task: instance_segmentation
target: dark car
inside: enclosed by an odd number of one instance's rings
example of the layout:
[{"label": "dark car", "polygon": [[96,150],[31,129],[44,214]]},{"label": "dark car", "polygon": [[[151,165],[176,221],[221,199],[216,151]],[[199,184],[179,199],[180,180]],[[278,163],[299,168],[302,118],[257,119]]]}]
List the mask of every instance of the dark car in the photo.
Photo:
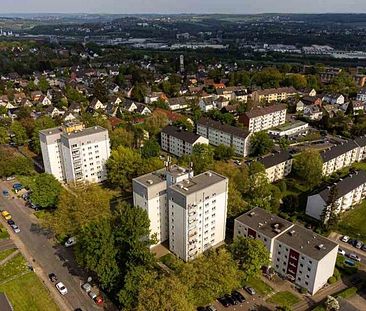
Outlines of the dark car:
[{"label": "dark car", "polygon": [[84,311],[80,308],[78,308],[73,311]]},{"label": "dark car", "polygon": [[227,294],[226,293],[225,297],[230,304],[233,305],[237,305],[238,303],[239,302],[235,300],[237,299],[234,299],[231,295]]},{"label": "dark car", "polygon": [[205,307],[197,307],[197,311],[207,311],[207,308]]},{"label": "dark car", "polygon": [[354,244],[356,240],[352,239],[349,239],[347,243],[353,245],[354,245]]},{"label": "dark car", "polygon": [[229,301],[224,297],[220,297],[219,299],[218,297],[218,301],[225,307],[229,307],[230,305]]},{"label": "dark car", "polygon": [[6,222],[11,226],[16,224],[15,223],[12,219],[11,219]]},{"label": "dark car", "polygon": [[245,301],[245,297],[239,292],[237,291],[233,291],[231,295],[232,297],[240,303],[243,303]]},{"label": "dark car", "polygon": [[56,282],[57,281],[57,277],[54,273],[50,273],[48,276],[51,281],[52,282]]}]

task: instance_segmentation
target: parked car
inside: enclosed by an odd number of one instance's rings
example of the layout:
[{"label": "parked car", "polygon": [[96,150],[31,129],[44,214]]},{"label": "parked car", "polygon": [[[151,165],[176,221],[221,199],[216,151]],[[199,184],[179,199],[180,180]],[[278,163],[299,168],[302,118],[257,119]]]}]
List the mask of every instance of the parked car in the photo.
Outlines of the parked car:
[{"label": "parked car", "polygon": [[95,299],[97,298],[97,294],[95,292],[91,291],[89,291],[88,294],[89,297],[94,300]]},{"label": "parked car", "polygon": [[65,243],[65,247],[70,247],[74,245],[75,243],[76,245],[76,238],[74,237],[70,237]]},{"label": "parked car", "polygon": [[347,243],[350,239],[350,237],[345,235],[341,238],[341,241]]},{"label": "parked car", "polygon": [[234,299],[236,299],[239,303],[243,303],[245,301],[245,297],[239,292],[237,291],[233,291],[231,295]]},{"label": "parked car", "polygon": [[359,262],[361,261],[361,258],[355,254],[354,253],[350,253],[348,256],[349,258],[355,260]]},{"label": "parked car", "polygon": [[222,297],[218,298],[218,301],[225,307],[229,307],[230,305],[230,304],[225,297]]},{"label": "parked car", "polygon": [[94,299],[92,300],[94,300],[96,304],[100,305],[103,304],[104,301],[102,296],[100,295],[99,295]]},{"label": "parked car", "polygon": [[345,265],[346,264],[350,266],[355,266],[355,262],[349,259],[346,259],[345,261]]},{"label": "parked car", "polygon": [[57,282],[59,283],[55,283],[57,284],[55,285],[57,289],[60,293],[62,295],[66,295],[68,292],[67,288],[65,286],[62,282]]},{"label": "parked car", "polygon": [[247,286],[243,288],[251,295],[255,295],[256,293],[254,289],[251,287]]},{"label": "parked car", "polygon": [[4,197],[8,198],[10,196],[8,191],[7,190],[3,190],[2,193]]},{"label": "parked car", "polygon": [[364,244],[361,249],[362,251],[366,251],[366,244]]},{"label": "parked car", "polygon": [[347,242],[348,244],[353,245],[354,245],[355,240],[353,239],[349,239]]},{"label": "parked car", "polygon": [[13,184],[13,188],[16,193],[24,188],[22,184],[18,183],[14,183],[16,184]]},{"label": "parked car", "polygon": [[238,303],[239,302],[235,300],[237,299],[234,299],[231,295],[227,294],[226,293],[225,297],[230,304],[233,305],[237,305]]},{"label": "parked car", "polygon": [[361,249],[363,245],[363,242],[358,240],[357,239],[354,246],[358,249]]},{"label": "parked car", "polygon": [[346,252],[342,249],[338,248],[338,254],[345,256],[346,254]]},{"label": "parked car", "polygon": [[81,286],[83,290],[87,293],[88,293],[92,290],[92,286],[88,283],[83,283],[85,284],[81,284],[83,285]]},{"label": "parked car", "polygon": [[6,222],[10,225],[10,226],[15,224],[15,222],[11,219]]},{"label": "parked car", "polygon": [[51,282],[56,282],[57,281],[57,277],[56,274],[52,273],[51,272],[48,276]]},{"label": "parked car", "polygon": [[5,220],[10,220],[12,217],[10,213],[7,211],[5,210],[1,212],[2,215]]},{"label": "parked car", "polygon": [[208,305],[210,306],[207,306],[206,310],[207,308],[207,311],[217,311],[217,309],[212,305]]},{"label": "parked car", "polygon": [[15,179],[15,176],[10,176],[6,178],[6,181],[11,181]]},{"label": "parked car", "polygon": [[15,233],[19,233],[20,232],[20,228],[15,224],[12,224],[11,227]]}]

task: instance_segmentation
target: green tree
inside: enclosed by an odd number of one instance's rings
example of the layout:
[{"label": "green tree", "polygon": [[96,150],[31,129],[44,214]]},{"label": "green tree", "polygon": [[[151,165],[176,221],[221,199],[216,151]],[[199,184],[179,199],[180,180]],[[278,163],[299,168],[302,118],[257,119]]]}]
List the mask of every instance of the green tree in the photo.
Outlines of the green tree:
[{"label": "green tree", "polygon": [[279,147],[283,150],[288,150],[289,144],[290,146],[290,141],[286,138],[285,137],[281,137],[278,142]]},{"label": "green tree", "polygon": [[9,141],[10,140],[8,130],[4,127],[0,127],[0,144],[7,144]]},{"label": "green tree", "polygon": [[173,275],[164,276],[159,277],[158,273],[154,273],[147,283],[143,285],[139,292],[138,299],[137,311],[164,310],[181,310],[192,311],[196,309],[188,299],[189,293],[187,285],[182,283],[177,277]]},{"label": "green tree", "polygon": [[215,160],[229,160],[234,156],[235,152],[233,147],[228,146],[221,144],[215,148],[214,152],[214,156]]},{"label": "green tree", "polygon": [[134,141],[134,133],[124,128],[116,128],[110,134],[111,148],[115,150],[118,146],[129,147],[133,147]]},{"label": "green tree", "polygon": [[31,140],[31,148],[35,153],[40,154],[41,152],[40,144],[39,133],[42,130],[56,127],[56,123],[55,122],[51,117],[47,116],[43,116],[37,119],[36,119],[34,123],[34,127]]},{"label": "green tree", "polygon": [[140,83],[137,83],[133,88],[131,92],[131,97],[135,100],[139,102],[143,102],[146,95],[147,95],[147,91],[145,85]]},{"label": "green tree", "polygon": [[214,155],[213,147],[209,145],[203,144],[197,144],[193,146],[192,152],[191,159],[193,163],[193,167],[195,174],[199,174],[202,173],[208,169],[213,165],[214,161],[213,157]]},{"label": "green tree", "polygon": [[26,175],[28,176],[34,173],[33,165],[32,161],[25,157],[17,153],[10,149],[0,147],[0,176],[8,177],[16,174],[19,175]]},{"label": "green tree", "polygon": [[109,218],[105,217],[97,220],[81,228],[80,232],[77,237],[78,241],[75,247],[75,253],[77,262],[84,267],[93,272],[97,275],[99,283],[103,289],[109,290],[109,291],[115,287],[120,273],[116,258],[117,258],[117,249],[115,249],[113,231]]},{"label": "green tree", "polygon": [[307,87],[307,80],[305,76],[300,74],[289,74],[291,75],[287,75],[285,79],[284,84],[288,86],[292,86],[296,89],[303,89]]},{"label": "green tree", "polygon": [[47,77],[41,76],[38,83],[38,89],[45,93],[50,87],[50,86],[46,78]]},{"label": "green tree", "polygon": [[12,125],[11,125],[10,129],[14,136],[12,138],[15,144],[19,145],[23,145],[28,141],[28,137],[25,129],[19,121],[13,121]]},{"label": "green tree", "polygon": [[175,126],[183,129],[190,132],[193,132],[194,128],[193,124],[186,118],[181,118],[180,120],[173,122],[174,127]]},{"label": "green tree", "polygon": [[296,177],[300,180],[304,182],[311,187],[313,187],[321,182],[322,174],[322,170],[323,162],[319,154],[319,152],[313,149],[309,149],[302,152],[294,158],[293,167],[293,172]]},{"label": "green tree", "polygon": [[156,139],[150,139],[144,143],[144,145],[141,149],[141,154],[144,159],[146,159],[159,156],[160,152],[160,146]]},{"label": "green tree", "polygon": [[155,112],[145,120],[144,125],[145,128],[150,134],[154,136],[158,134],[168,123],[168,119],[165,113],[157,112]]},{"label": "green tree", "polygon": [[36,175],[30,185],[31,193],[30,197],[33,203],[37,204],[42,208],[46,208],[55,207],[58,201],[59,196],[61,191],[61,184],[57,181],[53,175],[46,173],[41,173],[43,174]]},{"label": "green tree", "polygon": [[98,99],[99,100],[103,103],[106,103],[108,100],[108,91],[107,89],[101,80],[96,80],[93,85],[93,97]]},{"label": "green tree", "polygon": [[60,194],[57,209],[45,219],[44,223],[54,231],[59,237],[70,236],[77,236],[80,231],[80,229],[88,225],[101,219],[110,217],[110,201],[111,195],[109,191],[103,189],[99,186],[95,184],[90,184],[79,187],[69,185],[68,189],[63,188]]},{"label": "green tree", "polygon": [[320,219],[325,230],[332,230],[336,228],[340,219],[339,214],[339,202],[337,201],[338,197],[338,190],[336,186],[332,186],[329,191],[328,198],[326,202],[326,205],[323,210],[320,216]]},{"label": "green tree", "polygon": [[262,131],[254,134],[253,135],[250,139],[250,149],[251,155],[255,156],[259,156],[264,155],[271,151],[274,145],[273,141],[266,132]]},{"label": "green tree", "polygon": [[120,187],[123,189],[131,190],[131,183],[133,178],[137,176],[137,172],[139,167],[141,163],[141,157],[139,153],[132,149],[127,147],[119,146],[116,150],[112,150],[111,155],[106,164],[108,177],[109,182],[116,187]]},{"label": "green tree", "polygon": [[247,279],[253,277],[255,277],[259,275],[262,267],[270,264],[269,252],[263,242],[260,240],[239,236],[233,241],[233,242],[230,246],[230,250],[232,254],[234,259],[238,261],[239,266],[241,270],[245,272],[245,278]]}]

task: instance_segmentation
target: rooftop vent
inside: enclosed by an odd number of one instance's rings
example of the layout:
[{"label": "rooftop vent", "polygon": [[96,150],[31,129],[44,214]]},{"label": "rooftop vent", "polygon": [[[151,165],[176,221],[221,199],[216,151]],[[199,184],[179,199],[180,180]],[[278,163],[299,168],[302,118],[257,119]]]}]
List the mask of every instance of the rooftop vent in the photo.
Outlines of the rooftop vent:
[{"label": "rooftop vent", "polygon": [[206,175],[210,177],[212,176],[212,173],[211,172],[207,172]]},{"label": "rooftop vent", "polygon": [[324,248],[324,245],[323,244],[319,244],[318,246],[317,244],[317,248],[320,250]]},{"label": "rooftop vent", "polygon": [[255,215],[255,212],[253,211],[249,213],[249,217],[250,215],[251,217]]},{"label": "rooftop vent", "polygon": [[278,228],[275,228],[273,231],[278,234],[282,232],[282,230]]},{"label": "rooftop vent", "polygon": [[292,230],[288,233],[292,236],[295,234],[295,230]]},{"label": "rooftop vent", "polygon": [[279,228],[280,225],[277,223],[276,223],[272,226],[275,228]]},{"label": "rooftop vent", "polygon": [[151,180],[147,180],[147,183],[150,185],[154,184],[153,183],[153,181]]},{"label": "rooftop vent", "polygon": [[183,190],[188,191],[189,189],[185,187],[183,187]]},{"label": "rooftop vent", "polygon": [[258,226],[261,227],[263,226],[263,223],[258,223]]}]

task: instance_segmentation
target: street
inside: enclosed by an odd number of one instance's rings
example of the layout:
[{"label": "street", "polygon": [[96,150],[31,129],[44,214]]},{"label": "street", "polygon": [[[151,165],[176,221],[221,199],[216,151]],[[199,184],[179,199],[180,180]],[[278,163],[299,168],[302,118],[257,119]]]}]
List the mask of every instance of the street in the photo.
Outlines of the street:
[{"label": "street", "polygon": [[[32,210],[25,206],[25,202],[21,199],[17,198],[6,198],[0,194],[0,208],[11,213],[12,218],[19,227],[21,231],[18,235],[9,230],[10,236],[14,243],[34,268],[37,273],[52,292],[53,296],[58,295],[63,303],[62,310],[73,310],[80,307],[83,311],[102,310],[94,302],[91,298],[90,298],[82,291],[80,285],[86,280],[79,277],[80,273],[75,267],[71,250],[61,246],[55,246],[49,238],[49,233],[40,227],[37,218],[32,214]],[[58,276],[58,281],[62,281],[68,289],[68,294],[61,296],[57,291],[53,283],[48,278],[48,274],[52,272]],[[13,182],[0,182],[0,191],[7,190],[10,192]],[[5,227],[10,228],[2,217],[1,220]],[[57,296],[56,301],[60,302]]]},{"label": "street", "polygon": [[341,241],[340,238],[343,236],[334,232],[329,235],[329,239],[330,239],[339,244],[339,248],[343,249],[346,253],[346,254],[353,253],[357,255],[361,258],[361,263],[366,264],[366,252],[356,248],[349,244]]}]

